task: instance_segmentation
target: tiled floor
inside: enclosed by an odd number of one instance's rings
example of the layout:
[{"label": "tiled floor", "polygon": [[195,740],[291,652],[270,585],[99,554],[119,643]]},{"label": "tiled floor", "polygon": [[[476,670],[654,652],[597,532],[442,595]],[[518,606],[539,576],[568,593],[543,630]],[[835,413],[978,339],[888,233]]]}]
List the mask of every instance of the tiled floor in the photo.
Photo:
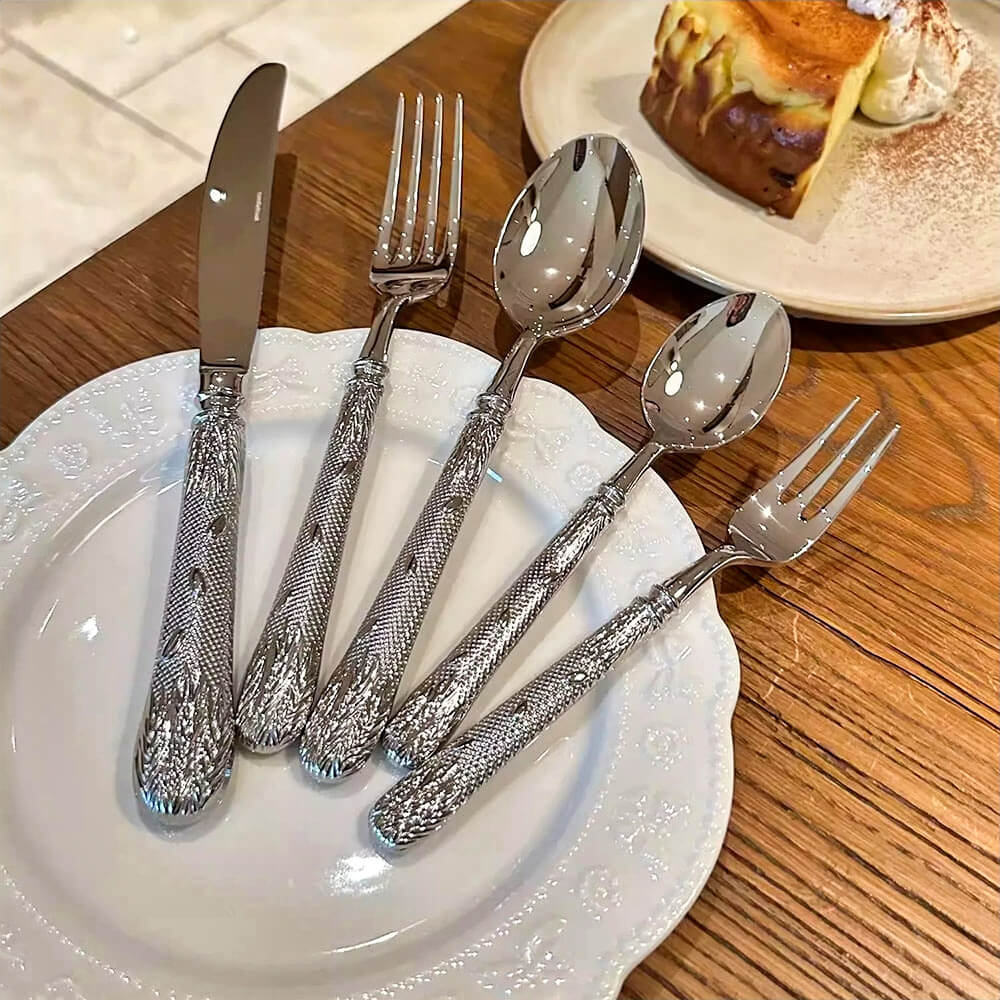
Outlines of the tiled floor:
[{"label": "tiled floor", "polygon": [[256,64],[272,58],[285,62],[289,70],[282,124],[299,117],[458,7],[464,0],[1,0],[0,5],[0,315],[97,250],[130,229],[201,180],[221,116],[237,84]]}]

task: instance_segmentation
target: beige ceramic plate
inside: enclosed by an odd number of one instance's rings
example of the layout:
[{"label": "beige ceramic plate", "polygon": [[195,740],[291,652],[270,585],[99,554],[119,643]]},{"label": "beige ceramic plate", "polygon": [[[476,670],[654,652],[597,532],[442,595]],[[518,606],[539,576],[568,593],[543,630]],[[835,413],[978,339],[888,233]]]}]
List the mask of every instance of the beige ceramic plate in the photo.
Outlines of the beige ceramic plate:
[{"label": "beige ceramic plate", "polygon": [[614,133],[630,146],[641,169],[647,193],[646,252],[657,261],[712,289],[756,288],[773,294],[795,313],[842,321],[905,324],[938,321],[988,312],[1000,306],[1000,100],[997,63],[1000,50],[1000,6],[993,0],[951,0],[957,17],[974,35],[974,62],[951,109],[936,120],[901,131],[868,124],[859,116],[847,129],[794,221],[774,216],[716,184],[672,152],[638,112],[639,94],[650,69],[654,35],[664,0],[631,0],[625,3],[567,0],[539,31],[528,54],[521,77],[521,104],[527,131],[539,155],[545,155],[575,135],[592,131]]}]

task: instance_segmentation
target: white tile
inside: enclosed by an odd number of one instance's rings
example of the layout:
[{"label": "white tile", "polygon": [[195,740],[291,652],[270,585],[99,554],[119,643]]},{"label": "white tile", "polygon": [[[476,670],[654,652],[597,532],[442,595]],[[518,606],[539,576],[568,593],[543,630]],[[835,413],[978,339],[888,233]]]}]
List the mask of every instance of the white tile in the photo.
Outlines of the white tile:
[{"label": "white tile", "polygon": [[256,16],[269,0],[3,0],[0,4],[0,23],[10,35],[108,96],[117,97],[221,33]]},{"label": "white tile", "polygon": [[328,95],[336,92],[462,5],[463,0],[310,0],[286,0],[233,31],[230,36],[263,58],[281,61]]},{"label": "white tile", "polygon": [[0,185],[0,313],[131,228],[198,181],[201,172],[196,162],[121,114],[73,86],[12,47],[0,54]]},{"label": "white tile", "polygon": [[[252,69],[259,64],[259,60],[233,48],[223,41],[216,41],[198,50],[121,99],[122,103],[158,126],[208,157],[225,110],[237,87]],[[286,86],[282,110],[281,127],[294,120],[319,103],[320,97],[289,79]]]}]

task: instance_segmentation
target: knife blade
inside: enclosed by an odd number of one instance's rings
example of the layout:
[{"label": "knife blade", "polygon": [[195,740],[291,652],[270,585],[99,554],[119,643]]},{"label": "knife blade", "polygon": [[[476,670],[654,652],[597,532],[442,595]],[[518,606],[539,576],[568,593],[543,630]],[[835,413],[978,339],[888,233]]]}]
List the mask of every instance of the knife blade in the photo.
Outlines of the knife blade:
[{"label": "knife blade", "polygon": [[223,119],[207,172],[200,225],[198,298],[201,345],[200,409],[192,423],[176,539],[163,616],[145,711],[136,742],[134,781],[137,797],[155,818],[167,825],[185,825],[199,818],[208,804],[218,801],[231,773],[234,752],[233,653],[237,544],[245,452],[245,426],[240,413],[243,377],[247,371],[259,320],[269,225],[269,214],[279,115],[286,73],[280,64],[262,64],[239,87]]},{"label": "knife blade", "polygon": [[286,76],[285,66],[271,62],[254,69],[238,89],[224,117],[208,167],[202,201],[198,256],[198,303],[202,367],[247,371],[260,312],[268,236],[272,181],[277,141],[277,127]]}]

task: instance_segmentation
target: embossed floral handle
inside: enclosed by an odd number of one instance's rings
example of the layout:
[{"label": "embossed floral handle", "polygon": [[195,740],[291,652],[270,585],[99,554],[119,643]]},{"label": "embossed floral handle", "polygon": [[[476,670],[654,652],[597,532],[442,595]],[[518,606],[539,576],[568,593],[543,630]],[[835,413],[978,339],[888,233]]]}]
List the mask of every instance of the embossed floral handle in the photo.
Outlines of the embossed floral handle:
[{"label": "embossed floral handle", "polygon": [[429,604],[470,505],[482,481],[510,409],[510,401],[499,393],[482,393],[415,524],[351,644],[318,699],[306,725],[300,745],[300,760],[308,772],[319,780],[339,780],[362,767],[374,749],[391,710],[396,691]]},{"label": "embossed floral handle", "polygon": [[145,715],[138,735],[134,763],[134,781],[139,798],[162,823],[179,826],[192,822],[222,790],[231,774],[234,740],[233,699],[233,636],[237,545],[245,452],[245,425],[238,411],[242,396],[229,390],[202,395],[202,409],[193,420],[175,547],[165,607]]},{"label": "embossed floral handle", "polygon": [[451,737],[472,706],[480,692],[600,536],[610,526],[636,482],[663,450],[655,441],[649,441],[592,494],[444,660],[415,689],[395,713],[382,734],[382,745],[389,759],[398,767],[412,768],[427,760]]},{"label": "embossed floral handle", "polygon": [[627,651],[661,625],[678,605],[668,591],[655,586],[649,595],[635,600],[553,665],[541,673],[458,738],[394,785],[374,804],[369,815],[370,828],[377,841],[387,848],[402,851],[440,827],[506,764],[597,683]]},{"label": "embossed floral handle", "polygon": [[237,706],[236,725],[241,742],[255,752],[271,753],[285,747],[301,734],[313,704],[328,621],[346,536],[388,368],[376,359],[361,358],[354,364],[354,376],[348,381],[339,414],[300,528],[273,603],[246,672]]},{"label": "embossed floral handle", "polygon": [[410,769],[429,759],[457,729],[482,689],[601,533],[609,526],[625,497],[617,491],[609,491],[592,495],[561,530],[449,655],[418,685],[393,716],[382,735],[382,745],[388,758],[397,766]]}]

